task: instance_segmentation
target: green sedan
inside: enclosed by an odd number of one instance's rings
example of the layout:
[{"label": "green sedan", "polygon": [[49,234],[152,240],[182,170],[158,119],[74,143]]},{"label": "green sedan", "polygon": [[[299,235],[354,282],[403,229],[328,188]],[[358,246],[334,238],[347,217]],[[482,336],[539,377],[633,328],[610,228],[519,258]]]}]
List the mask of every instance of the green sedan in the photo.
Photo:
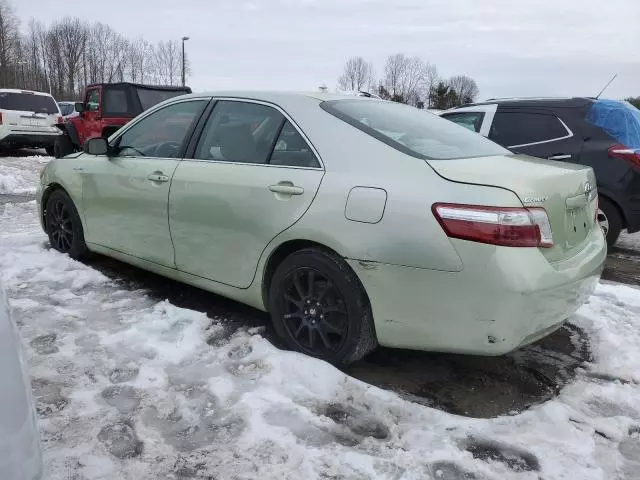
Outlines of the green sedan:
[{"label": "green sedan", "polygon": [[379,345],[415,349],[499,356],[553,332],[586,301],[595,288],[606,257],[605,239],[595,219],[598,203],[594,173],[590,168],[515,155],[481,136],[444,119],[407,106],[375,99],[317,94],[227,92],[176,97],[149,110],[109,138],[89,139],[84,152],[51,161],[42,172],[39,198],[41,222],[53,248],[78,259],[93,251],[268,311],[278,334],[289,348],[340,365],[360,358]]}]

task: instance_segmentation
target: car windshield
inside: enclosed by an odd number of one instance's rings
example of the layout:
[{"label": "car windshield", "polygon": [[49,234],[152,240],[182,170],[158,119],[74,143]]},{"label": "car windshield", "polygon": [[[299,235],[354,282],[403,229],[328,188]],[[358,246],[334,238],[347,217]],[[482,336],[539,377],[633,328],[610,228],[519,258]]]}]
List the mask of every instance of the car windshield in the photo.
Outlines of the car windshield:
[{"label": "car windshield", "polygon": [[188,93],[186,89],[184,91],[180,90],[167,90],[144,88],[139,87],[136,89],[143,110],[146,110],[164,101],[174,97]]},{"label": "car windshield", "polygon": [[405,153],[419,158],[439,160],[510,154],[509,151],[476,133],[439,117],[416,108],[396,103],[370,100],[336,100],[323,102],[321,108],[379,140]]},{"label": "car windshield", "polygon": [[74,111],[74,107],[72,104],[64,103],[60,103],[59,106],[62,115],[69,115],[73,113]]},{"label": "car windshield", "polygon": [[37,95],[33,93],[4,92],[0,92],[0,109],[7,110],[22,111],[49,114],[56,114],[60,112],[57,105],[53,98],[47,95]]},{"label": "car windshield", "polygon": [[586,119],[588,122],[601,128],[618,142],[629,148],[636,149],[640,149],[640,110],[629,103],[625,101],[597,100],[588,111]]}]

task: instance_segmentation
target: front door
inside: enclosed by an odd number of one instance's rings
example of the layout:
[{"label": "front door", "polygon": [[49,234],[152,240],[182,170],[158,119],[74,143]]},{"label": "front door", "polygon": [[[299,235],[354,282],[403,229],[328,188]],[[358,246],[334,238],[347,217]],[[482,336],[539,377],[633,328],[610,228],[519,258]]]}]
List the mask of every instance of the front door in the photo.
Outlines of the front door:
[{"label": "front door", "polygon": [[102,128],[101,118],[102,118],[101,98],[102,94],[102,88],[98,86],[87,89],[84,110],[82,114],[83,120],[81,123],[82,127],[78,131],[80,145],[84,145],[84,143],[87,139],[101,136]]},{"label": "front door", "polygon": [[175,247],[177,268],[188,273],[237,287],[247,288],[253,280],[261,254],[272,239],[296,222],[310,206],[320,184],[324,171],[317,157],[298,129],[276,107],[245,101],[224,100],[217,103],[204,129],[195,151],[194,158],[182,160],[172,180],[169,214],[171,231]]},{"label": "front door", "polygon": [[110,156],[82,155],[83,183],[83,206],[87,229],[85,233],[87,241],[166,266],[174,267],[174,253],[169,230],[167,205],[170,183],[186,143],[192,125],[200,116],[208,100],[199,99],[179,102],[158,109],[133,124],[112,141]]}]

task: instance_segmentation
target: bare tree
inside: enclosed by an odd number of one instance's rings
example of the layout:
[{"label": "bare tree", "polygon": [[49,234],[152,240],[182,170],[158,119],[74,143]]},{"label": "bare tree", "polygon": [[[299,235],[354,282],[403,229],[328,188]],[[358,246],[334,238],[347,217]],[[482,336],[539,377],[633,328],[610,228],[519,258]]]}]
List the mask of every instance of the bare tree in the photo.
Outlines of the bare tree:
[{"label": "bare tree", "polygon": [[374,71],[372,62],[367,62],[361,57],[353,57],[348,59],[344,67],[344,71],[338,82],[338,88],[342,90],[361,91],[370,88],[373,83]]},{"label": "bare tree", "polygon": [[418,57],[408,57],[400,53],[388,57],[385,67],[385,76],[383,82],[384,90],[392,100],[413,105],[418,105],[428,98],[430,90],[437,80],[437,70],[435,66],[425,61]]},{"label": "bare tree", "polygon": [[65,67],[67,79],[67,91],[73,95],[76,90],[76,76],[79,72],[80,64],[86,44],[88,35],[88,28],[77,18],[65,17],[62,21],[53,27],[52,32],[59,43],[60,51]]},{"label": "bare tree", "polygon": [[448,82],[449,87],[454,91],[459,100],[460,104],[471,103],[476,99],[479,93],[479,89],[474,79],[464,75],[458,75],[450,78]]},{"label": "bare tree", "polygon": [[156,73],[156,79],[161,83],[172,85],[180,83],[181,63],[181,56],[179,42],[175,41],[166,41],[157,43],[154,56]]},{"label": "bare tree", "polygon": [[0,0],[0,86],[16,86],[17,81],[16,76],[16,69],[17,51],[19,43],[19,21],[13,9],[12,5],[5,0]]}]

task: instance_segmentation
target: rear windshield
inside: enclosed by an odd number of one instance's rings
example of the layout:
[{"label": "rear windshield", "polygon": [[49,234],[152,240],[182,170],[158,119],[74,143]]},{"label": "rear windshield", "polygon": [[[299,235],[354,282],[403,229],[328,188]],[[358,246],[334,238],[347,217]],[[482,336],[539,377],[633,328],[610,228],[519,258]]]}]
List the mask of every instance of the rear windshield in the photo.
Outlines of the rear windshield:
[{"label": "rear windshield", "polygon": [[439,160],[510,154],[509,151],[480,135],[445,119],[416,108],[396,103],[371,100],[336,100],[323,102],[320,106],[330,113],[392,147],[418,158]]},{"label": "rear windshield", "polygon": [[586,119],[588,122],[601,128],[618,142],[631,149],[640,149],[640,111],[628,102],[624,101],[598,100],[593,105],[588,111]]},{"label": "rear windshield", "polygon": [[49,114],[58,114],[59,112],[58,106],[52,97],[45,95],[38,95],[30,93],[0,92],[0,109],[22,111]]},{"label": "rear windshield", "polygon": [[137,91],[141,105],[143,110],[146,110],[164,101],[174,97],[188,93],[187,91],[165,90],[148,89],[142,88],[137,88]]},{"label": "rear windshield", "polygon": [[59,105],[60,111],[64,116],[69,115],[73,113],[74,111],[74,105],[72,104],[63,104],[61,103],[57,105]]}]

